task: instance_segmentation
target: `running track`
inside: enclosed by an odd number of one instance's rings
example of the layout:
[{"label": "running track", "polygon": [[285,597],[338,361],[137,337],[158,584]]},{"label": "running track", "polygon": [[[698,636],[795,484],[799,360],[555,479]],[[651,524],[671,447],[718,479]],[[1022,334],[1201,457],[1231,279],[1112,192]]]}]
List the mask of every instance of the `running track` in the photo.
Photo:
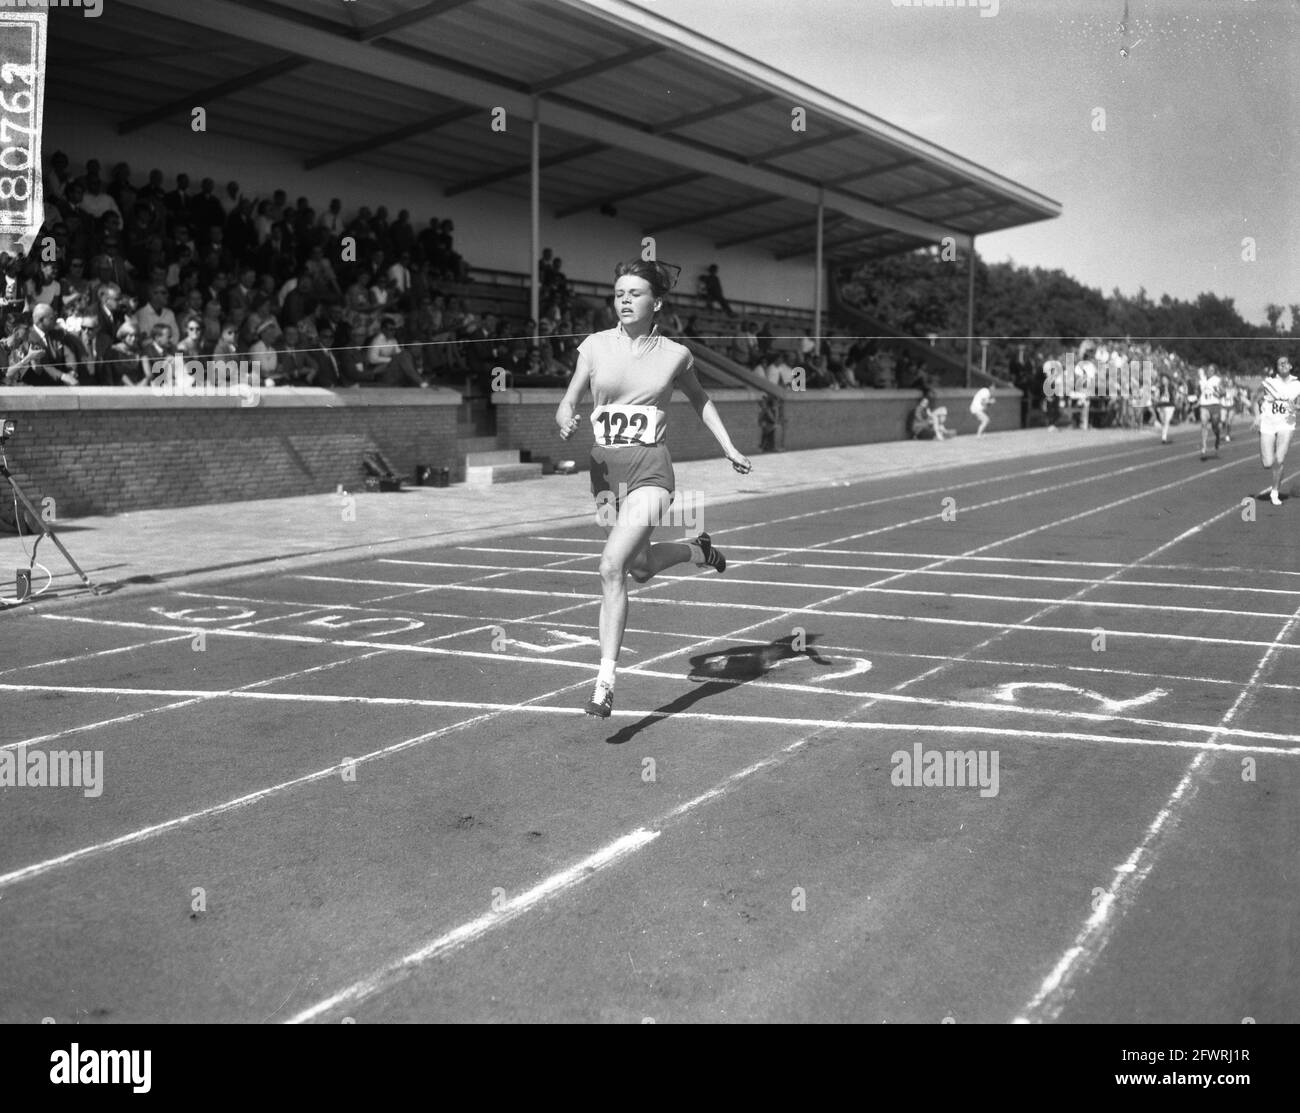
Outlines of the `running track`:
[{"label": "running track", "polygon": [[[602,724],[581,714],[594,674],[596,526],[299,570],[272,577],[3,614],[0,744],[104,752],[104,794],[89,800],[77,789],[0,788],[0,1021],[646,1021],[1076,1022],[1293,1021],[1300,1012],[1298,724],[1300,613],[1299,503],[1244,502],[1265,483],[1249,439],[1202,464],[1189,438],[1163,449],[1144,436],[1131,444],[791,494],[706,510],[704,524],[732,562],[726,576],[691,572],[636,588],[613,719]],[[997,795],[972,787],[893,785],[894,753],[914,748],[997,754]]]}]

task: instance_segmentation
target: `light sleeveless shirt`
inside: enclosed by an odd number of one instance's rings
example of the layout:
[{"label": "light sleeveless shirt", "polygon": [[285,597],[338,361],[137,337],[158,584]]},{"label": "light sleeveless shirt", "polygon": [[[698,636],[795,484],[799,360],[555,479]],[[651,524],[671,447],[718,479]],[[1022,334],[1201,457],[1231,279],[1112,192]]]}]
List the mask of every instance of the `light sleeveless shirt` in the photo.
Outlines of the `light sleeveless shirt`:
[{"label": "light sleeveless shirt", "polygon": [[656,325],[645,337],[632,339],[621,325],[591,334],[578,347],[579,354],[586,356],[590,369],[590,391],[597,412],[608,406],[639,406],[652,407],[659,411],[655,443],[663,443],[667,423],[666,415],[677,377],[694,367],[693,355],[685,346],[661,335]]}]

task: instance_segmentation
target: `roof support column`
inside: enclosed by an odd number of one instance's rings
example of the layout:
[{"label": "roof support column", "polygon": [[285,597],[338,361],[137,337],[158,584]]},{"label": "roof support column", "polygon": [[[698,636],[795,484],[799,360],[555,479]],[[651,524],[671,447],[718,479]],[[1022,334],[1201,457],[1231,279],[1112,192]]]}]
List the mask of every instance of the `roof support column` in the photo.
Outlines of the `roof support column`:
[{"label": "roof support column", "polygon": [[531,255],[527,272],[530,276],[530,315],[534,323],[532,345],[540,351],[540,297],[538,267],[541,254],[540,235],[540,96],[534,95],[532,99],[532,112],[530,190]]},{"label": "roof support column", "polygon": [[966,387],[970,389],[973,364],[975,265],[976,256],[975,245],[975,238],[972,234],[969,253],[968,306],[967,322],[966,367]]},{"label": "roof support column", "polygon": [[821,328],[822,322],[824,266],[823,252],[824,240],[824,190],[819,188],[818,194],[816,236],[814,307],[814,342],[816,346],[814,355],[819,355],[821,351]]}]

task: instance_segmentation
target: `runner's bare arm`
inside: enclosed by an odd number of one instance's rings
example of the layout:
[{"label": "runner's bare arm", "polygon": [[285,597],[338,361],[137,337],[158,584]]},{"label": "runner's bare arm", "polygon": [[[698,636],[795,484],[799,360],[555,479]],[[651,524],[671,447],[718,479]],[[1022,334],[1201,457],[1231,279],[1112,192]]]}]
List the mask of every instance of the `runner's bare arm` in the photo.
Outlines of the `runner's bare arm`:
[{"label": "runner's bare arm", "polygon": [[731,462],[734,469],[741,474],[747,474],[752,468],[751,462],[735,448],[715,406],[699,382],[693,367],[679,373],[675,385],[685,394],[703,423],[720,445],[724,456]]},{"label": "runner's bare arm", "polygon": [[575,412],[577,406],[581,401],[589,386],[591,370],[587,355],[580,351],[578,355],[576,369],[567,389],[565,396],[557,408],[556,419],[562,439],[568,440],[581,423]]}]

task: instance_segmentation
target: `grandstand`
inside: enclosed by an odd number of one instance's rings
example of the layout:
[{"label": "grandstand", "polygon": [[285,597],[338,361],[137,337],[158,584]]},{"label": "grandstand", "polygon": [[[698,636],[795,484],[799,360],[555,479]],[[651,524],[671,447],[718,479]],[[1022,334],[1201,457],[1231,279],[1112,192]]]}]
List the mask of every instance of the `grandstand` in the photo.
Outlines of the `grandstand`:
[{"label": "grandstand", "polygon": [[[805,333],[819,351],[825,334],[883,340],[899,360],[899,375],[874,381],[906,389],[922,381],[967,395],[975,380],[1004,385],[974,369],[970,337],[963,356],[904,337],[843,302],[834,283],[836,269],[870,257],[942,245],[972,269],[977,236],[1059,214],[1055,201],[627,0],[444,0],[349,7],[317,0],[270,4],[220,0],[181,9],[162,0],[120,0],[95,20],[51,19],[43,149],[67,153],[71,181],[95,158],[105,181],[124,162],[128,202],[139,206],[149,171],[160,169],[164,191],[184,172],[193,186],[209,177],[224,211],[249,201],[248,221],[280,189],[291,217],[296,199],[319,219],[338,197],[344,232],[358,235],[359,217],[408,210],[413,273],[448,307],[444,323],[421,330],[410,291],[397,338],[420,355],[416,371],[434,390],[426,433],[394,441],[330,391],[321,396],[301,384],[294,409],[278,404],[241,417],[273,426],[253,443],[286,495],[356,482],[363,450],[380,447],[406,468],[447,467],[460,479],[473,452],[538,452],[536,437],[515,444],[497,416],[501,404],[547,406],[571,369],[574,349],[611,289],[612,264],[647,248],[683,269],[671,308],[691,329],[702,377],[720,404],[734,404],[748,426],[763,392],[786,402],[787,442],[814,445],[903,436],[906,399],[893,389],[838,391],[837,419],[829,424],[802,408],[817,391],[791,391],[727,357],[729,340],[744,319],[761,322],[794,364]],[[305,430],[294,423],[312,399],[347,427],[349,448],[325,471],[276,446]],[[205,472],[199,452],[176,488],[125,493],[115,508],[268,493],[266,486],[234,490]],[[538,326],[548,293],[532,276],[546,246],[564,259],[569,297],[549,328]],[[453,222],[460,273],[433,270],[417,236],[434,220]],[[59,472],[53,456],[31,461],[32,475],[82,510],[108,509]],[[274,306],[239,317],[243,349],[267,316],[298,326],[305,363],[313,361],[312,329],[326,314],[291,322]],[[365,321],[351,319],[350,342],[331,341],[345,386],[383,309]],[[735,318],[707,305],[694,279],[717,262]],[[301,235],[276,267],[275,285],[302,264],[311,238]],[[342,293],[371,259],[330,256]],[[855,384],[834,370],[843,352],[826,356],[808,386]],[[83,373],[77,406],[91,414],[102,401]],[[176,220],[168,216],[161,250],[174,265]],[[176,399],[148,420],[155,432],[174,420]],[[369,246],[388,249],[379,266],[395,263],[397,241],[381,236]],[[140,255],[138,303],[147,300],[147,259]],[[494,338],[473,332],[489,313],[498,319]],[[542,374],[518,373],[534,346]],[[412,405],[403,397],[368,400],[367,408]],[[209,245],[206,227],[191,228],[199,255]],[[443,390],[459,394],[452,424],[442,398]],[[87,250],[113,250],[95,227]],[[517,356],[504,379],[483,374]],[[201,287],[210,292],[212,267],[199,264]],[[235,471],[257,484],[257,466]],[[18,403],[39,422],[37,402]],[[254,262],[248,249],[232,271]]]}]

